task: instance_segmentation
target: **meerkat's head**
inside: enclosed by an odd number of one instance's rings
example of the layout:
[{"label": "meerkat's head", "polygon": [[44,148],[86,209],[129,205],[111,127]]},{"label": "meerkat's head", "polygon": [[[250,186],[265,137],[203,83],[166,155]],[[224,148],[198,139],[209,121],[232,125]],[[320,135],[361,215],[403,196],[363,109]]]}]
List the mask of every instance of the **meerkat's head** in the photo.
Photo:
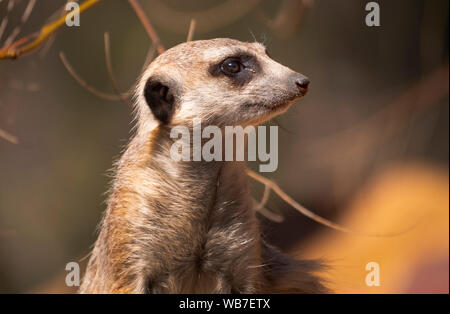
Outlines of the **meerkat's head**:
[{"label": "meerkat's head", "polygon": [[308,78],[274,61],[267,55],[265,47],[258,43],[246,43],[230,39],[215,39],[183,43],[168,50],[153,61],[143,74],[137,88],[138,123],[150,121],[152,125],[189,125],[194,118],[201,118],[202,123],[219,126],[256,124],[261,123],[285,111],[293,100],[304,95],[307,91],[309,82]]}]

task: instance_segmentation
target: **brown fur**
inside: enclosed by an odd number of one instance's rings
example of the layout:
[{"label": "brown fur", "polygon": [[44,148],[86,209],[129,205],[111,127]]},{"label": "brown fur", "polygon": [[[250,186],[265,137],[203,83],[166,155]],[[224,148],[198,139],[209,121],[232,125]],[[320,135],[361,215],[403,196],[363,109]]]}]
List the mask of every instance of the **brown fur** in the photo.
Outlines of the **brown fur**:
[{"label": "brown fur", "polygon": [[[249,190],[244,162],[205,162],[173,161],[170,157],[170,128],[177,125],[188,125],[192,117],[200,117],[209,124],[221,125],[256,124],[285,111],[292,100],[300,96],[294,86],[290,86],[282,79],[297,74],[268,58],[260,44],[249,44],[227,39],[216,39],[182,44],[169,50],[156,59],[143,74],[137,89],[137,124],[136,133],[117,165],[105,215],[80,291],[86,293],[316,293],[327,291],[318,278],[312,274],[319,268],[318,263],[297,261],[282,254],[262,241]],[[213,78],[206,69],[231,53],[243,50],[257,57],[262,70],[243,86],[235,86],[225,78]],[[176,99],[170,123],[161,123],[156,120],[142,95],[147,79],[162,76]],[[241,106],[242,101],[253,101],[265,107]]]}]

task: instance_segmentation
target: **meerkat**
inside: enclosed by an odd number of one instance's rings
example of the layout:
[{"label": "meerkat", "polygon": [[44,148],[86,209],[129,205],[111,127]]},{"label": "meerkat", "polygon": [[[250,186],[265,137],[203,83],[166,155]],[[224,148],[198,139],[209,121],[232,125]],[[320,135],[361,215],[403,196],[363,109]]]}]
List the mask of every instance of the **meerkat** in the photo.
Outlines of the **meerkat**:
[{"label": "meerkat", "polygon": [[137,85],[135,98],[136,124],[133,137],[122,156],[115,166],[115,173],[99,235],[94,247],[79,292],[84,293],[320,293],[328,291],[315,273],[321,265],[314,261],[301,261],[287,256],[263,241],[248,185],[245,162],[231,161],[175,161],[170,158],[170,147],[174,140],[170,136],[171,128],[182,125],[192,128],[193,118],[201,118],[202,124],[219,126],[256,125],[286,111],[292,102],[307,92],[309,81],[306,77],[274,61],[267,55],[265,47],[259,43],[246,43],[230,39],[214,39],[183,43],[168,50],[156,58],[143,73]]}]

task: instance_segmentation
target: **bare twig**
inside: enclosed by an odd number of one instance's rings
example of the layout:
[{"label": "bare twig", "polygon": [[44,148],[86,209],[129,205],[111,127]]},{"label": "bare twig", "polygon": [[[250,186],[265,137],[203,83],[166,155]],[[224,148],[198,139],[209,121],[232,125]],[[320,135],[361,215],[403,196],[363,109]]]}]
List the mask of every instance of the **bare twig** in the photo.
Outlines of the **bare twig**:
[{"label": "bare twig", "polygon": [[18,144],[19,142],[18,138],[5,131],[1,129],[0,130],[0,138],[2,138],[9,142],[13,144]]},{"label": "bare twig", "polygon": [[98,90],[93,87],[92,87],[83,79],[78,75],[70,64],[67,60],[63,52],[60,52],[60,57],[65,67],[71,76],[83,87],[90,92],[98,97],[103,99],[115,101],[120,100],[120,98],[116,95],[103,92]]},{"label": "bare twig", "polygon": [[[346,233],[363,236],[376,237],[391,237],[400,235],[405,233],[409,231],[414,228],[416,224],[400,232],[393,233],[377,234],[373,234],[356,231],[340,225],[330,221],[314,213],[301,205],[284,192],[276,183],[258,174],[251,170],[247,169],[247,174],[255,180],[260,182],[272,190],[284,201],[290,205],[302,214],[307,217],[319,223],[332,229]],[[264,196],[263,199],[264,202]]]},{"label": "bare twig", "polygon": [[270,188],[268,185],[265,185],[264,193],[261,201],[257,205],[255,208],[255,210],[259,210],[265,206],[269,199],[271,189]]},{"label": "bare twig", "polygon": [[[109,34],[105,32],[105,53],[106,65],[109,77],[116,95],[100,91],[93,87],[88,84],[74,69],[68,61],[63,52],[60,52],[60,57],[66,69],[73,78],[84,88],[93,94],[98,97],[106,100],[117,101],[119,100],[126,104],[129,104],[127,100],[133,91],[132,86],[126,93],[121,93],[118,87],[118,84],[113,71],[112,67]],[[153,59],[156,51],[156,45],[152,44],[147,54],[146,59],[142,68],[143,71]]]},{"label": "bare twig", "polygon": [[21,28],[27,21],[36,3],[36,0],[30,0],[27,5],[21,18],[20,23],[20,24],[16,26],[13,30],[11,34],[6,40],[4,44],[4,46],[9,46],[20,32]]},{"label": "bare twig", "polygon": [[[40,57],[42,57],[46,55],[54,42],[56,38],[56,33],[53,33],[47,40],[43,45],[39,52]],[[67,3],[72,0],[66,0],[65,4],[59,8],[47,19],[46,24],[48,24],[57,19],[65,15],[65,10]],[[76,3],[79,0],[75,0]]]},{"label": "bare twig", "polygon": [[[123,103],[128,104],[127,98],[131,93],[131,89],[126,93],[121,93],[119,89],[118,84],[113,71],[111,57],[109,33],[105,33],[104,37],[106,66],[111,83],[116,95],[114,95],[100,91],[90,85],[83,79],[76,72],[67,60],[64,54],[61,51],[60,57],[65,67],[71,76],[83,87],[96,96],[108,100],[121,100]],[[153,43],[147,54],[146,60],[144,66],[145,68],[153,58],[156,50],[160,53],[164,53],[165,49],[160,40],[157,34],[139,3],[135,0],[129,0],[130,4],[136,13],[139,19],[147,32]]]},{"label": "bare twig", "polygon": [[[29,35],[8,46],[6,46],[0,50],[0,59],[14,59],[23,55],[33,52],[38,48],[54,33],[63,26],[66,22],[66,17],[72,17],[76,13],[80,13],[90,8],[94,5],[98,3],[103,0],[86,0],[81,4],[79,8],[79,12],[73,11],[69,12],[60,18],[56,21],[50,24],[46,25],[36,34]],[[35,38],[31,42],[27,43],[31,38]]]},{"label": "bare twig", "polygon": [[191,11],[189,12],[173,9],[165,0],[148,0],[144,3],[149,9],[148,14],[155,26],[162,27],[165,29],[184,35],[191,19],[196,19],[196,33],[203,33],[215,30],[230,24],[243,17],[254,9],[262,0],[232,0],[222,1],[219,5],[202,10]]},{"label": "bare twig", "polygon": [[158,53],[161,54],[165,51],[165,47],[162,44],[159,37],[156,32],[138,1],[136,0],[128,0],[145,29],[147,33],[155,45],[156,45]]},{"label": "bare twig", "polygon": [[[330,162],[329,156],[333,156],[334,161],[338,158],[348,158],[350,152],[353,158],[354,152],[347,149],[342,143],[352,143],[352,146],[364,149],[368,155],[371,149],[380,145],[387,139],[391,138],[405,128],[411,120],[416,118],[431,108],[449,93],[449,66],[448,61],[446,63],[411,86],[389,105],[385,106],[365,120],[343,131],[321,138],[316,138],[305,141],[305,148],[317,157],[313,161],[322,164]],[[413,109],[416,113],[411,117],[407,113],[412,111]],[[355,145],[356,142],[361,145]]]},{"label": "bare twig", "polygon": [[6,28],[8,22],[8,18],[7,16],[3,18],[0,24],[0,41],[1,39],[3,34]]},{"label": "bare twig", "polygon": [[188,33],[187,40],[186,40],[187,42],[192,41],[192,40],[194,36],[196,25],[196,21],[195,19],[191,19]]},{"label": "bare twig", "polygon": [[314,0],[284,0],[281,4],[279,9],[274,19],[273,20],[267,17],[266,16],[262,9],[258,9],[256,12],[261,21],[268,26],[275,32],[282,37],[286,38],[292,35],[296,31],[297,31],[300,25],[304,20],[305,16],[312,6],[313,6]]},{"label": "bare twig", "polygon": [[152,44],[147,53],[144,63],[142,67],[141,72],[144,71],[153,60],[155,56],[156,52],[156,45],[154,44]]},{"label": "bare twig", "polygon": [[269,199],[271,189],[268,185],[264,185],[264,191],[263,196],[260,202],[258,203],[255,199],[254,201],[255,205],[254,210],[258,212],[267,218],[273,221],[280,223],[284,220],[283,216],[272,212],[266,209],[265,206],[267,203]]},{"label": "bare twig", "polygon": [[283,216],[268,210],[267,208],[259,206],[261,205],[255,200],[252,201],[257,205],[255,205],[254,210],[256,211],[262,215],[266,218],[270,220],[275,222],[280,223],[284,221],[284,217]]},{"label": "bare twig", "polygon": [[8,17],[11,12],[13,9],[15,4],[15,0],[9,0],[7,8],[6,16],[5,17],[4,16],[0,25],[0,41],[2,37],[7,26],[9,17]]},{"label": "bare twig", "polygon": [[107,70],[111,81],[112,86],[115,92],[119,98],[124,104],[129,105],[127,100],[121,92],[120,92],[117,81],[114,75],[111,58],[110,45],[109,33],[106,32],[104,35],[105,53],[105,57]]}]

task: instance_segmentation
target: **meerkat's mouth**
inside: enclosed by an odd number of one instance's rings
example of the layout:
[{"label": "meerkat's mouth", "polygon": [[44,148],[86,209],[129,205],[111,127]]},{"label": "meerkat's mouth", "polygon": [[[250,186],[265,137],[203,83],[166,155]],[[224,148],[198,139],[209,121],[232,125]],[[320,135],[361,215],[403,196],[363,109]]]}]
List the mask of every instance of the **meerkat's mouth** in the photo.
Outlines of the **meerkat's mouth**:
[{"label": "meerkat's mouth", "polygon": [[291,106],[294,101],[297,98],[292,98],[294,99],[289,99],[289,100],[278,103],[272,106],[268,106],[268,108],[272,110],[276,110],[285,109],[287,107]]},{"label": "meerkat's mouth", "polygon": [[304,95],[300,96],[294,96],[269,105],[267,104],[260,104],[257,106],[265,108],[271,111],[276,111],[284,109],[292,105],[295,100],[303,96]]},{"label": "meerkat's mouth", "polygon": [[265,109],[270,112],[273,112],[285,109],[290,106],[295,98],[291,100],[288,100],[273,104],[270,105],[262,103],[247,103],[243,105],[248,108],[252,107],[254,108]]},{"label": "meerkat's mouth", "polygon": [[274,104],[270,106],[265,106],[269,109],[274,110],[276,111],[277,110],[285,109],[291,105],[297,99],[301,98],[306,95],[306,94],[308,90],[307,88],[300,87],[299,89],[299,93],[286,99]]},{"label": "meerkat's mouth", "polygon": [[[264,116],[272,116],[283,112],[289,108],[293,103],[296,100],[303,97],[307,92],[307,88],[301,88],[298,93],[292,95],[281,97],[276,101],[271,103],[257,102],[254,103],[250,102],[244,103],[244,107],[250,109],[250,108],[259,109],[257,114]],[[264,112],[259,111],[264,109]]]}]

